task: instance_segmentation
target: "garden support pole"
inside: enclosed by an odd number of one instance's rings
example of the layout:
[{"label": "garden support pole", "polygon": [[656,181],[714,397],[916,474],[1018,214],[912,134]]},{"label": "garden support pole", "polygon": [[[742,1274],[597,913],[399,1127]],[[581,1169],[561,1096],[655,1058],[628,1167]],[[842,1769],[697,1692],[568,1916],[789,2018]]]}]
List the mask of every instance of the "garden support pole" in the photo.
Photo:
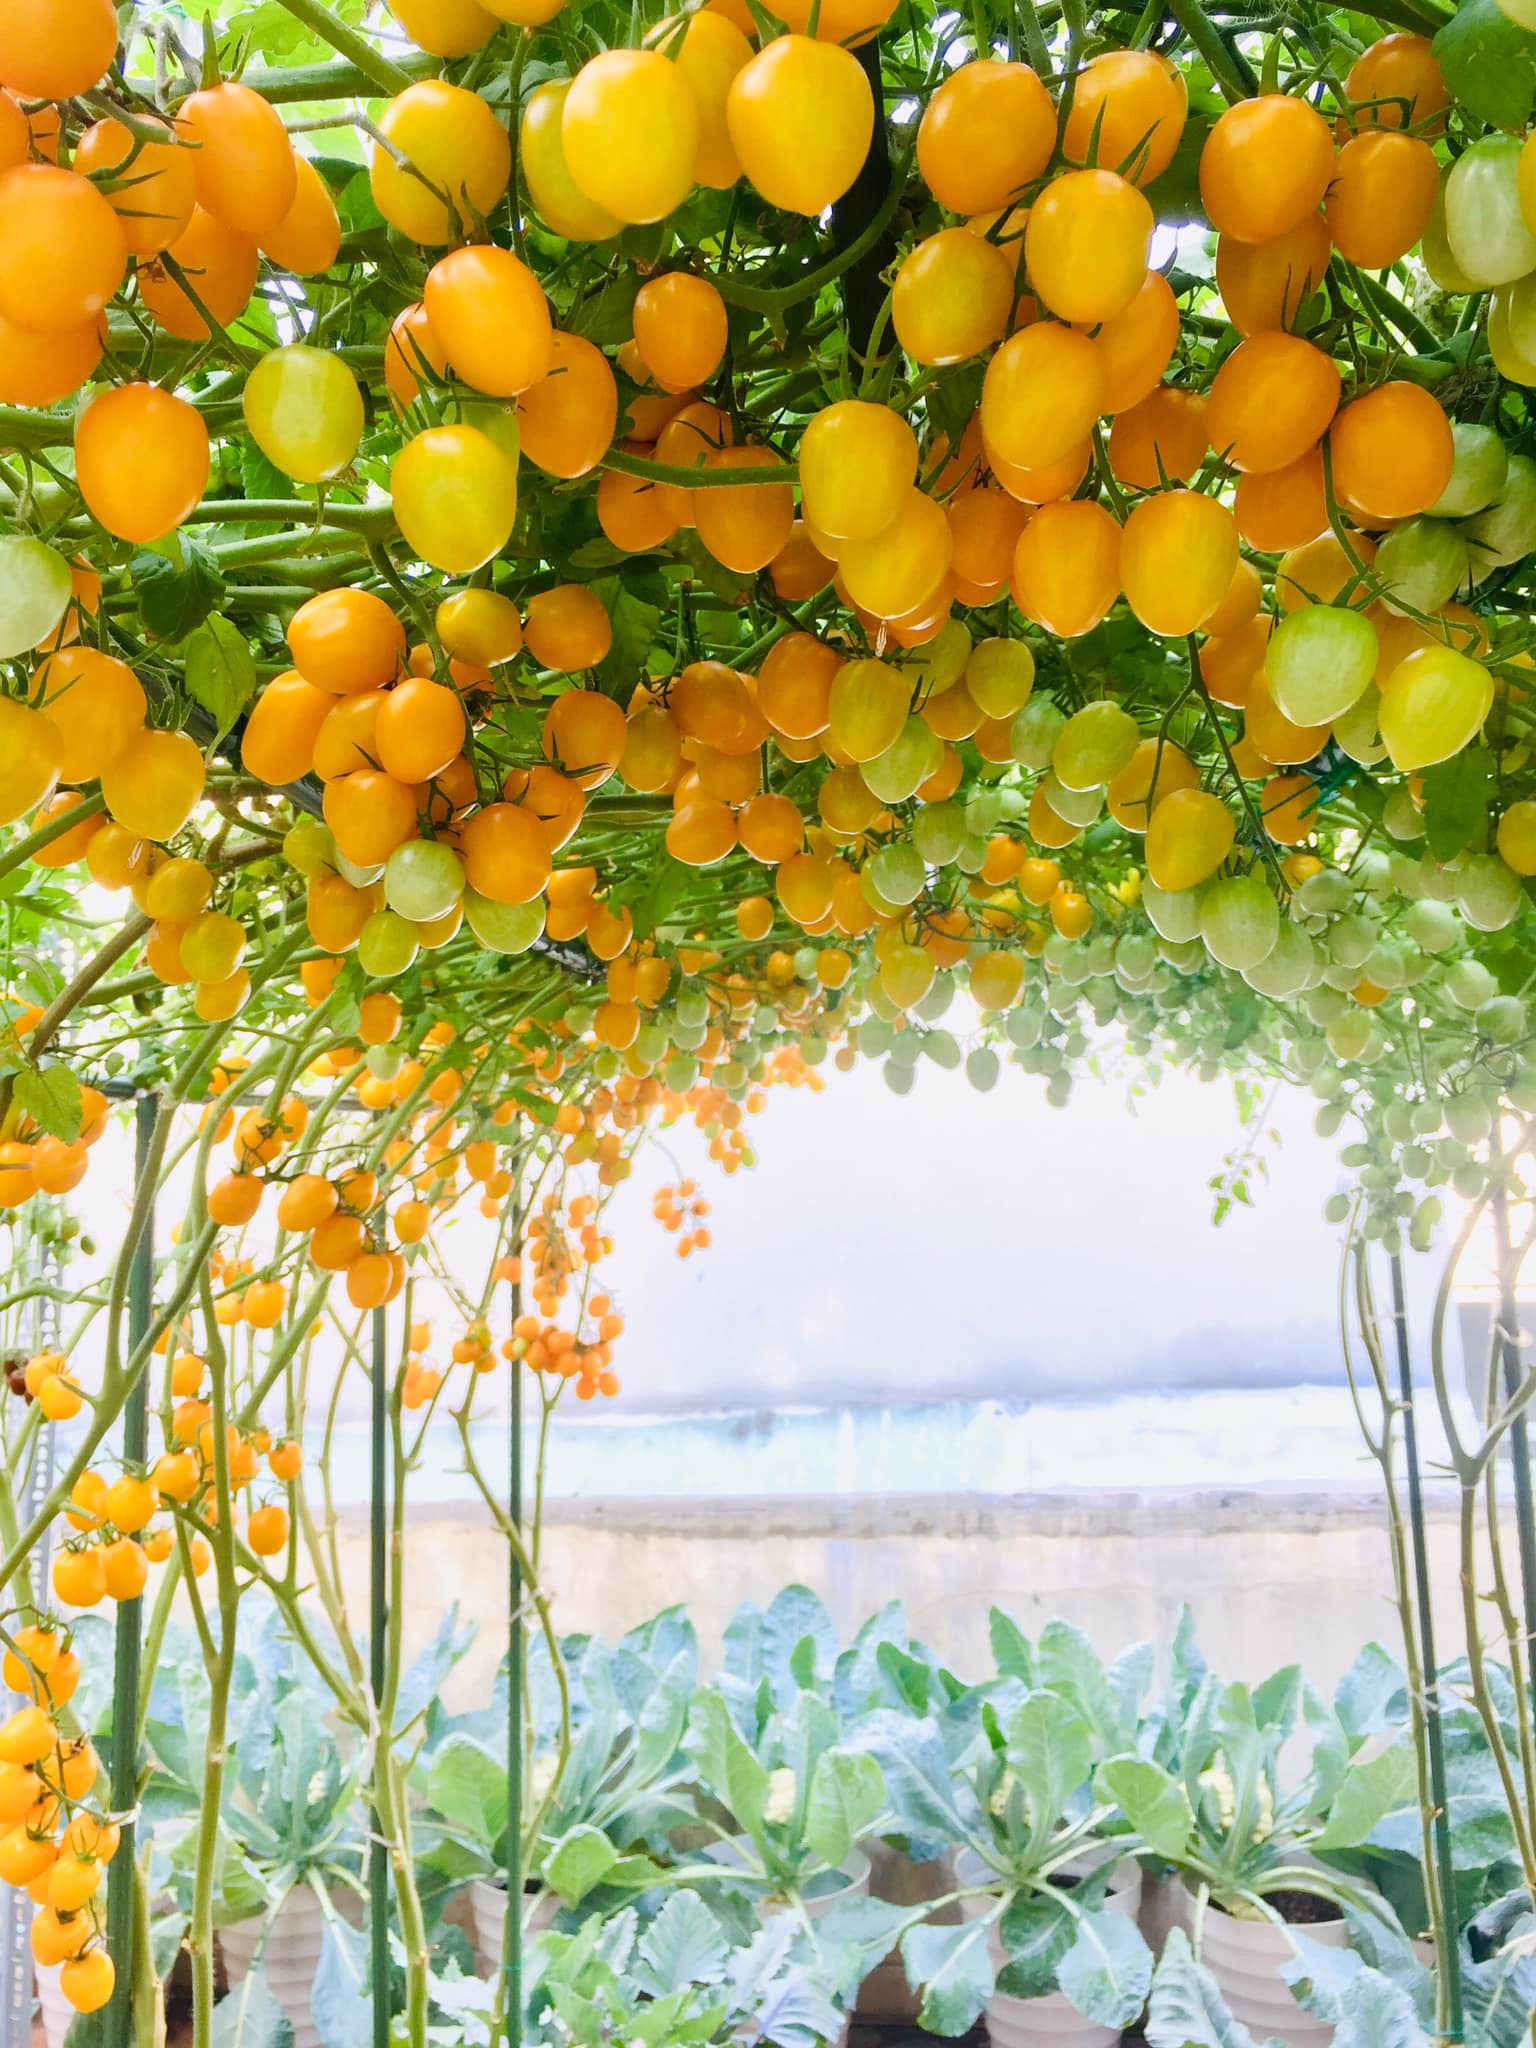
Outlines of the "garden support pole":
[{"label": "garden support pole", "polygon": [[[112,1810],[130,1814],[138,1802],[138,1704],[141,1675],[142,1596],[120,1603],[117,1608],[110,1779]],[[108,1872],[107,1939],[118,1972],[104,2027],[106,2048],[131,2048],[133,2033],[133,1972],[136,1827],[131,1818],[121,1822],[121,1841]],[[130,1351],[136,1348],[148,1333],[153,1317],[155,1211],[151,1203],[132,1253],[128,1292],[128,1328]],[[128,1396],[123,1413],[123,1459],[129,1470],[142,1471],[148,1455],[149,1372],[147,1364]],[[135,1097],[135,1178],[141,1188],[151,1169],[150,1154],[158,1116],[158,1099],[150,1092]]]},{"label": "garden support pole", "polygon": [[[0,2048],[31,2048],[34,1968],[30,1945],[33,1904],[25,1890],[14,1889],[4,1901],[3,1937],[0,1942],[5,1977],[0,1989]],[[26,1496],[29,1522],[41,1509],[53,1485],[57,1432],[45,1429],[34,1442]],[[56,1292],[42,1296],[34,1303],[32,1346],[34,1352],[57,1347],[59,1332],[59,1306]],[[29,1580],[34,1606],[46,1606],[50,1575],[51,1532],[45,1529],[30,1564]],[[52,1246],[45,1248],[39,1260],[39,1277],[57,1289],[60,1263]],[[19,1694],[9,1704],[24,1704]]]},{"label": "garden support pole", "polygon": [[[1530,1441],[1525,1410],[1516,1415],[1509,1430],[1517,1536],[1525,1623],[1525,1665],[1529,1676],[1532,1653],[1536,1646],[1536,1505],[1533,1501]],[[1498,1286],[1498,1346],[1506,1401],[1516,1396],[1522,1380],[1522,1357],[1506,1183],[1501,1166],[1490,1200],[1495,1240]],[[1504,1152],[1502,1130],[1496,1133],[1500,1155]]]},{"label": "garden support pole", "polygon": [[[508,1805],[506,1869],[507,1901],[504,1968],[506,2037],[508,2048],[521,2048],[523,2025],[522,1938],[522,1842],[524,1734],[523,1670],[524,1632],[522,1609],[524,1592],[520,1553],[514,1545],[510,1551],[508,1658]],[[521,1532],[523,1514],[523,1363],[515,1357],[511,1362],[508,1492],[508,1515],[515,1529]],[[511,1282],[511,1321],[514,1328],[521,1313],[521,1282]]]},{"label": "garden support pole", "polygon": [[388,1582],[387,1526],[387,1474],[388,1404],[386,1351],[387,1328],[384,1308],[378,1307],[372,1314],[371,1460],[370,1483],[370,1679],[375,1715],[375,1797],[372,1809],[368,1881],[370,1905],[370,1981],[373,2048],[388,2048],[390,2036],[389,1855],[378,1799],[377,1781],[388,1756],[389,1732],[381,1725],[387,1674]]},{"label": "garden support pole", "polygon": [[1439,1679],[1430,1598],[1430,1585],[1402,1254],[1395,1251],[1389,1256],[1409,1507],[1415,1600],[1424,1688],[1424,1721],[1432,1800],[1436,1871],[1425,1871],[1426,1889],[1438,1889],[1441,1903],[1440,1924],[1447,1930],[1446,1953],[1438,1959],[1444,1994],[1445,2024],[1443,2039],[1459,2044],[1464,2038],[1459,1932],[1448,1808],[1448,1794]]}]

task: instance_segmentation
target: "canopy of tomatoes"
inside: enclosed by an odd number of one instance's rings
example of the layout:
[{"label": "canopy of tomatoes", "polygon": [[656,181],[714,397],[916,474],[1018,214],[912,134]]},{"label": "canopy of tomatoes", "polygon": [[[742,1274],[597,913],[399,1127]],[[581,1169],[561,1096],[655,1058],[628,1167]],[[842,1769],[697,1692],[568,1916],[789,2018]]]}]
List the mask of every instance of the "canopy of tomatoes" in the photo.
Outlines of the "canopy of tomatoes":
[{"label": "canopy of tomatoes", "polygon": [[[1536,36],[1488,0],[1395,0],[1372,13],[1212,7],[885,9],[880,0],[719,0],[682,12],[532,0],[271,1],[190,15],[149,0],[10,0],[0,24],[0,785],[10,946],[9,1115],[0,1191],[18,1204],[83,1166],[79,1082],[209,1073],[214,1052],[327,1000],[344,1033],[386,982],[411,1045],[450,1024],[484,1112],[533,1056],[578,1100],[617,1082],[654,1103],[707,1086],[738,1104],[774,1062],[878,1057],[899,1094],[924,1050],[991,1086],[1004,1056],[1043,1076],[1054,1101],[1112,1023],[1135,1055],[1283,1073],[1314,1088],[1325,1130],[1357,1111],[1372,1234],[1426,1239],[1445,1183],[1476,1193],[1504,1115],[1536,1112],[1526,1004],[1536,813],[1529,594],[1536,497],[1527,391],[1536,384]],[[81,904],[95,929],[56,944],[58,916]]]}]

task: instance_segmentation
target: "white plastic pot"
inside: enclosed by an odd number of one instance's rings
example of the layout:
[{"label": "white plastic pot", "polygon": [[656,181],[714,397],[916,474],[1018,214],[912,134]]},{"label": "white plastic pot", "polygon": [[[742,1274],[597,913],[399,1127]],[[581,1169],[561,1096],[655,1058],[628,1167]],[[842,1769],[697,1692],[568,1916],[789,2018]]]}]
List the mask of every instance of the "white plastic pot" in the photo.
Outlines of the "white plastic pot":
[{"label": "white plastic pot", "polygon": [[[321,2037],[313,2021],[311,1996],[323,1949],[326,1917],[314,1891],[308,1884],[296,1884],[286,1896],[262,1941],[269,1922],[265,1915],[242,1919],[220,1929],[218,1939],[231,1989],[244,1980],[260,1951],[268,1988],[293,2027],[293,2048],[322,2048]],[[347,1890],[333,1896],[333,1905],[340,1918],[355,1926],[361,1924],[361,1902]]]},{"label": "white plastic pot", "polygon": [[[506,1906],[506,1892],[504,1888],[479,1879],[469,1886],[469,1898],[476,1959],[481,1975],[492,1978],[500,1969],[503,1961]],[[530,1935],[550,1926],[560,1909],[560,1899],[552,1890],[539,1893],[530,1915],[525,1909],[524,1933]]]},{"label": "white plastic pot", "polygon": [[[1115,2048],[1122,2038],[1121,2031],[1089,2020],[1059,1991],[1038,1998],[1022,1999],[995,1993],[986,2006],[987,2034],[993,2048]],[[1117,1866],[1105,1898],[1105,1908],[1137,1921],[1141,1903],[1142,1875],[1140,1865],[1128,1859]],[[955,1879],[961,1886],[986,1883],[994,1874],[976,1851],[965,1850],[957,1857]],[[989,1934],[989,1950],[999,1971],[1008,1960],[995,1922]],[[961,1901],[965,1918],[981,1918],[992,1903],[982,1897]],[[1066,1865],[1066,1874],[1084,1876],[1095,1866],[1086,1860]]]},{"label": "white plastic pot", "polygon": [[[1237,1918],[1211,1901],[1207,1905],[1203,1921],[1201,1959],[1217,1980],[1219,1989],[1235,2017],[1260,2040],[1277,2035],[1291,2048],[1329,2048],[1335,2029],[1302,2009],[1279,1971],[1297,1952],[1287,1929],[1270,1921]],[[1342,1949],[1348,1945],[1348,1926],[1342,1918],[1308,1924],[1297,1931],[1319,1944]],[[1197,1903],[1194,1893],[1180,1885],[1180,1920],[1187,1931],[1193,1930]]]},{"label": "white plastic pot", "polygon": [[[855,1849],[839,1869],[847,1882],[842,1885],[801,1901],[806,1918],[813,1920],[818,1919],[840,1900],[853,1896],[866,1896],[870,1889],[871,1859],[863,1850]],[[765,1923],[779,1913],[792,1910],[787,1900],[764,1897],[757,1902],[758,1920]],[[850,2026],[846,2023],[841,2033],[827,2048],[847,2048]]]},{"label": "white plastic pot", "polygon": [[35,1971],[36,1987],[47,2048],[62,2048],[70,2025],[75,2016],[74,2009],[65,1998],[59,1987],[61,1966],[37,1967]]}]

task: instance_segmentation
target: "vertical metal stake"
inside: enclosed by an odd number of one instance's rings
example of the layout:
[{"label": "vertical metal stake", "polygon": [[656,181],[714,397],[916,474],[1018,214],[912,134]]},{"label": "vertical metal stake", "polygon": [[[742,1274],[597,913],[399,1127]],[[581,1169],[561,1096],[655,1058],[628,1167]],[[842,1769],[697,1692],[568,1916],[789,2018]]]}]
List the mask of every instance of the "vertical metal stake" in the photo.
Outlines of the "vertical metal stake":
[{"label": "vertical metal stake", "polygon": [[[131,1813],[138,1799],[137,1721],[141,1666],[142,1596],[118,1604],[116,1627],[110,1780],[113,1811]],[[116,1981],[103,2026],[106,2048],[131,2048],[133,2029],[133,1967],[136,1825],[124,1820],[119,1849],[108,1870],[107,1945],[116,1967]],[[149,1331],[153,1316],[155,1209],[151,1202],[129,1269],[128,1330],[130,1349],[135,1349]],[[129,1394],[123,1413],[122,1455],[127,1466],[142,1471],[148,1452],[149,1370],[146,1363]],[[158,1111],[157,1097],[143,1092],[135,1098],[135,1169],[137,1186],[146,1180]]]},{"label": "vertical metal stake", "polygon": [[1433,1882],[1440,1893],[1448,1952],[1436,1959],[1445,1991],[1448,2024],[1445,2039],[1456,2044],[1464,2039],[1464,2027],[1458,1917],[1448,1811],[1448,1797],[1440,1691],[1430,1599],[1430,1585],[1402,1258],[1396,1251],[1390,1257],[1393,1315],[1395,1325],[1421,1665],[1423,1669],[1425,1730],[1434,1813],[1435,1872],[1425,1871],[1426,1889]]},{"label": "vertical metal stake", "polygon": [[[34,1967],[29,1940],[34,1904],[24,1890],[8,1890],[0,1923],[0,1962],[4,1965],[0,1988],[0,2048],[31,2048],[34,1995]],[[25,1489],[25,1520],[29,1523],[41,1509],[53,1485],[57,1430],[43,1429],[35,1436]],[[34,1304],[32,1339],[34,1352],[57,1347],[61,1314],[56,1294],[40,1297]],[[34,1605],[46,1607],[50,1577],[51,1529],[45,1528],[30,1560],[29,1580]],[[61,1272],[56,1249],[45,1245],[39,1256],[38,1279],[56,1288]]]},{"label": "vertical metal stake", "polygon": [[[524,1631],[522,1608],[524,1587],[519,1553],[514,1547],[510,1554],[508,1656],[508,1813],[506,1867],[507,1901],[505,1969],[505,2008],[507,2048],[521,2048],[523,2029],[523,1895],[522,1854],[524,1727],[523,1673]],[[523,1362],[515,1357],[511,1362],[508,1494],[508,1515],[520,1535],[523,1525]],[[511,1319],[514,1326],[521,1313],[520,1281],[511,1285]]]},{"label": "vertical metal stake", "polygon": [[[1533,1502],[1531,1455],[1527,1418],[1523,1411],[1510,1425],[1509,1433],[1518,1549],[1526,1630],[1526,1669],[1529,1678],[1532,1656],[1536,1649],[1536,1506]],[[1511,1399],[1518,1391],[1522,1377],[1522,1362],[1506,1186],[1501,1177],[1493,1189],[1491,1200],[1498,1264],[1499,1345],[1505,1396]]]},{"label": "vertical metal stake", "polygon": [[371,1415],[370,1534],[370,1675],[379,1753],[375,1759],[375,1803],[373,1807],[368,1879],[370,1906],[370,1968],[373,2048],[388,2048],[390,2036],[389,1855],[377,1801],[377,1780],[390,1740],[390,1731],[382,1725],[382,1704],[387,1672],[388,1584],[387,1528],[388,1524],[387,1467],[388,1410],[385,1312],[381,1306],[372,1313],[373,1361]]}]

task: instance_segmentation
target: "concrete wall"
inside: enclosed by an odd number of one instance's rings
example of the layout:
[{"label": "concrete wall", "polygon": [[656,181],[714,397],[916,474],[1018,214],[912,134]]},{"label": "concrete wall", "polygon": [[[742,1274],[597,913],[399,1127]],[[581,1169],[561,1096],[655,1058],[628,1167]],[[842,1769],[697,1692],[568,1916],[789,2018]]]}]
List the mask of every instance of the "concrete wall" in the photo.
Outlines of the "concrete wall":
[{"label": "concrete wall", "polygon": [[[545,1576],[559,1629],[615,1635],[670,1603],[687,1604],[712,1663],[729,1614],[745,1598],[764,1604],[787,1582],[807,1583],[824,1597],[843,1637],[893,1596],[905,1600],[912,1628],[967,1677],[988,1672],[987,1614],[995,1601],[1031,1632],[1056,1613],[1076,1622],[1107,1656],[1144,1637],[1166,1648],[1182,1602],[1193,1605],[1203,1649],[1224,1677],[1254,1680],[1293,1660],[1330,1691],[1363,1643],[1377,1637],[1395,1650],[1397,1626],[1381,1501],[1371,1495],[1211,1492],[1000,1498],[927,1497],[553,1504],[546,1518]],[[450,1600],[481,1627],[477,1643],[450,1683],[450,1705],[482,1703],[505,1640],[506,1556],[483,1517],[467,1507],[413,1509],[407,1524],[405,1570],[409,1644],[427,1639]],[[1454,1518],[1448,1495],[1431,1501],[1431,1563],[1441,1654],[1449,1658],[1461,1643]],[[343,1570],[354,1617],[366,1616],[366,1520],[349,1509],[342,1527]]]}]

